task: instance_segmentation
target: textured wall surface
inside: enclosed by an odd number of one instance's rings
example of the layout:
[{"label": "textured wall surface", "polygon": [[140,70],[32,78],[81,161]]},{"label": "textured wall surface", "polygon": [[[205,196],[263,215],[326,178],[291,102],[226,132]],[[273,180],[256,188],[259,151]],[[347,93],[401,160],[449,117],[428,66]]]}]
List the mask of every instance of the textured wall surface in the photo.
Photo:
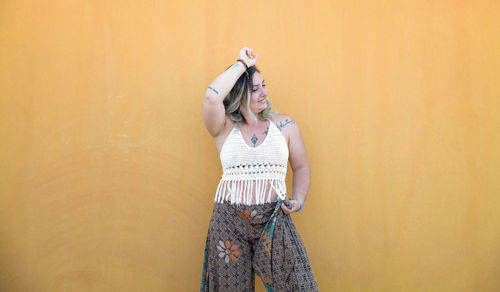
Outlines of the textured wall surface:
[{"label": "textured wall surface", "polygon": [[[500,1],[491,1],[163,1],[1,1],[0,8],[0,291],[195,291],[199,289],[203,251],[215,191],[221,172],[217,150],[201,119],[202,97],[209,83],[238,58],[239,49],[247,45],[255,51],[275,109],[296,119],[308,150],[312,174],[311,189],[301,216],[292,215],[307,249],[321,291],[500,291]],[[286,182],[291,192],[291,168]],[[258,291],[264,291],[258,279]]]}]

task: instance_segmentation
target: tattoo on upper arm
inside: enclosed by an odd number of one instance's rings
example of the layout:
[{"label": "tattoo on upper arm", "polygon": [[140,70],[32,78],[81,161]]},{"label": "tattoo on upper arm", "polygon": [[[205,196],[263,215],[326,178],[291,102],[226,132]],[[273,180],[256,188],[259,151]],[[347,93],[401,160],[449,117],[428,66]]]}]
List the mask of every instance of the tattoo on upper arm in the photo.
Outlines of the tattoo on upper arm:
[{"label": "tattoo on upper arm", "polygon": [[210,86],[207,88],[210,89],[217,94],[220,93],[218,91]]},{"label": "tattoo on upper arm", "polygon": [[292,119],[290,119],[286,118],[285,121],[280,121],[279,126],[278,124],[278,128],[281,132],[282,128],[283,128],[289,124],[293,124],[296,122]]}]

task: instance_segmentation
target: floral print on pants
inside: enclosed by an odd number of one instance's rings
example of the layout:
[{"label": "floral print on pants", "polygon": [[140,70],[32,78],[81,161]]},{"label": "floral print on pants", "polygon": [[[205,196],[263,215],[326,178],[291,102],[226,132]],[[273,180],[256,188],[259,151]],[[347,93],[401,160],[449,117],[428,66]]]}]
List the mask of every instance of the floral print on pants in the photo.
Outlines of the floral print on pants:
[{"label": "floral print on pants", "polygon": [[215,202],[209,226],[204,252],[201,285],[200,291],[255,291],[255,273],[260,277],[267,291],[318,291],[318,286],[315,280],[305,248],[297,230],[290,216],[282,212],[280,205],[284,201],[280,200],[274,202],[256,205],[233,205],[228,202],[219,203]]}]

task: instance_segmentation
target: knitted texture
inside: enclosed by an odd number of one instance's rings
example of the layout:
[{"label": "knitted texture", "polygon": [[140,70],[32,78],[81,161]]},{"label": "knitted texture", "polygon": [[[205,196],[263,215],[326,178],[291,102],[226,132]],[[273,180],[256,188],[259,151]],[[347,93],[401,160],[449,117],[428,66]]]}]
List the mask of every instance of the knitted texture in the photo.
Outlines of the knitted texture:
[{"label": "knitted texture", "polygon": [[282,199],[286,198],[286,188],[285,179],[289,154],[287,142],[281,132],[271,120],[269,120],[269,129],[265,140],[259,145],[255,147],[248,146],[243,138],[239,129],[234,126],[223,145],[220,153],[220,157],[223,171],[222,177],[217,188],[214,201],[217,202],[229,201],[233,204],[243,204],[247,205],[256,204],[262,204],[271,202],[271,195],[273,190],[277,193],[278,197]]}]

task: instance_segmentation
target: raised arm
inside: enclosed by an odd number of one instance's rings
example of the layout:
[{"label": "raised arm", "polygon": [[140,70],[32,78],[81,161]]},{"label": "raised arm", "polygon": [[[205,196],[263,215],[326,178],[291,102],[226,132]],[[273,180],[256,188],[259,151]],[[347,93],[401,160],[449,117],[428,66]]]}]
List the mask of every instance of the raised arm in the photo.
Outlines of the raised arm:
[{"label": "raised arm", "polygon": [[[224,98],[226,97],[234,86],[239,77],[245,72],[245,65],[241,62],[237,61],[233,65],[221,74],[210,84],[206,90],[203,102],[203,119],[206,127],[212,136],[218,136],[223,129],[225,122],[225,109],[223,103]],[[240,50],[240,57],[246,64],[249,67],[254,65],[257,59],[257,55],[254,56],[253,51],[246,47],[245,47]]]}]

